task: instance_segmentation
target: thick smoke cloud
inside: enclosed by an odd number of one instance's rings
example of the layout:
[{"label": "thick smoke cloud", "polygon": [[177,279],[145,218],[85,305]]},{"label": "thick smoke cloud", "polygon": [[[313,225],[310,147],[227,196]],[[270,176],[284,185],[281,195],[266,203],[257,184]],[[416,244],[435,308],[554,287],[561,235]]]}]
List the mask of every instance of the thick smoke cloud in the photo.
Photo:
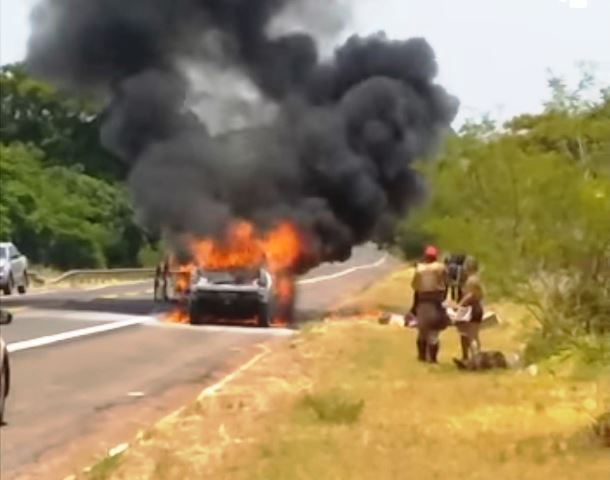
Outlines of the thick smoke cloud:
[{"label": "thick smoke cloud", "polygon": [[[234,218],[246,218],[264,229],[285,218],[294,221],[308,239],[314,258],[301,266],[303,270],[316,262],[346,258],[354,245],[375,238],[422,197],[422,182],[412,167],[415,160],[429,156],[457,113],[457,101],[433,81],[438,71],[433,51],[424,39],[393,41],[380,34],[367,37],[351,37],[329,60],[320,60],[314,39],[302,31],[271,36],[269,26],[298,0],[88,0],[43,0],[36,11],[28,59],[31,70],[66,87],[108,95],[109,101],[101,136],[105,145],[132,165],[129,182],[140,218],[146,226],[163,232],[171,240],[184,234],[219,235]],[[276,116],[264,125],[213,136],[188,103],[195,89],[182,65],[240,71],[260,92],[262,101],[275,105]]]}]

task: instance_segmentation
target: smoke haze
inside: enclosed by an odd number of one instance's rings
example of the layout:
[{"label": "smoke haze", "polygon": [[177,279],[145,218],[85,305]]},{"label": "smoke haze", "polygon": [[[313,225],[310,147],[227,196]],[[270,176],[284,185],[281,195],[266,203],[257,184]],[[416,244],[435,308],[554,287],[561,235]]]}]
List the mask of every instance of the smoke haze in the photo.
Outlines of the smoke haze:
[{"label": "smoke haze", "polygon": [[317,34],[329,35],[333,28],[340,29],[347,12],[341,4],[300,0],[192,0],[42,0],[33,15],[33,32],[29,45],[28,64],[33,73],[79,92],[95,92],[108,99],[101,136],[104,145],[132,166],[129,183],[138,214],[144,225],[178,242],[182,235],[220,235],[234,219],[248,219],[264,230],[285,219],[292,220],[307,239],[311,256],[299,268],[303,271],[318,262],[348,258],[354,245],[375,239],[422,197],[422,181],[412,167],[415,160],[430,156],[457,113],[458,101],[433,81],[438,73],[434,53],[424,39],[390,40],[382,33],[368,37],[352,36],[330,56],[322,58],[307,25],[315,25]]}]

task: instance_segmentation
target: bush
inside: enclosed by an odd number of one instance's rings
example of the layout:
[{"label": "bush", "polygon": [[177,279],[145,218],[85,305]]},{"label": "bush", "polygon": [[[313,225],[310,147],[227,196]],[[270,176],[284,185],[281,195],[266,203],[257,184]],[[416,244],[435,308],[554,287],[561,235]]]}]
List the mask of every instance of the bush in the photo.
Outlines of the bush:
[{"label": "bush", "polygon": [[0,238],[14,241],[33,262],[61,268],[86,268],[137,264],[137,256],[143,241],[142,233],[132,220],[132,212],[125,189],[65,167],[48,167],[43,164],[44,153],[32,147],[18,144],[0,145],[0,177],[2,194],[0,198]]},{"label": "bush", "polygon": [[49,248],[48,254],[54,265],[61,269],[67,270],[77,268],[101,268],[105,267],[105,260],[100,247],[95,241],[84,234],[72,232],[67,233],[62,233],[54,236],[53,241]]},{"label": "bush", "polygon": [[420,166],[430,183],[431,197],[426,207],[414,218],[405,220],[398,230],[397,239],[407,257],[426,239],[431,238],[445,249],[466,252],[479,258],[487,291],[493,296],[510,297],[528,306],[538,322],[540,331],[532,338],[528,351],[530,356],[551,355],[567,344],[572,348],[585,348],[580,344],[570,344],[571,338],[595,335],[603,336],[610,332],[610,159],[610,95],[606,92],[599,102],[568,102],[551,102],[543,114],[521,116],[506,124],[501,131],[488,122],[468,125],[448,140],[443,153],[435,164]]}]

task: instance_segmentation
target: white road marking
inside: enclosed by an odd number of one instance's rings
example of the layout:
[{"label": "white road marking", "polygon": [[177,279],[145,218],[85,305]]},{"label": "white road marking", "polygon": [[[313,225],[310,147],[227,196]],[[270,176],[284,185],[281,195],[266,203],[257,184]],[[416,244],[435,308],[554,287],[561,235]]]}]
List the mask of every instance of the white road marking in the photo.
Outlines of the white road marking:
[{"label": "white road marking", "polygon": [[[147,316],[134,316],[96,312],[80,312],[76,311],[68,312],[62,311],[62,317],[66,318],[75,317],[92,316],[99,317],[99,321],[109,321],[105,324],[56,334],[12,343],[6,346],[9,352],[21,351],[61,342],[72,339],[120,329],[140,324],[151,325],[160,325],[159,321],[153,317]],[[190,328],[202,331],[226,331],[256,334],[265,333],[274,336],[289,336],[294,334],[294,330],[275,328],[263,330],[245,327],[228,327],[208,325],[204,326],[196,326],[176,324],[163,324],[167,328],[181,328],[186,329]],[[374,263],[352,267],[333,274],[325,275],[304,279],[297,282],[298,285],[308,285],[343,277],[358,271],[377,268],[387,261],[388,255],[384,256]],[[103,289],[108,287],[99,287]]]},{"label": "white road marking", "polygon": [[277,336],[277,337],[290,336],[294,335],[296,331],[292,329],[278,327],[264,328],[248,327],[244,326],[220,325],[195,325],[180,323],[165,322],[157,319],[143,321],[143,324],[163,328],[182,330],[190,330],[202,332],[212,332],[235,333],[256,335]]},{"label": "white road marking", "polygon": [[[240,375],[251,368],[265,356],[269,354],[271,350],[266,346],[260,343],[259,347],[262,351],[240,366],[235,370],[224,377],[214,384],[205,388],[198,396],[196,400],[200,401],[214,395]],[[163,418],[156,423],[157,426],[175,420],[185,409],[185,407],[181,407]],[[118,451],[121,453],[125,451],[129,448],[129,444],[124,443],[118,445],[109,451],[108,453]],[[140,432],[137,437],[139,441],[142,437],[142,432]]]},{"label": "white road marking", "polygon": [[299,285],[305,285],[319,283],[325,281],[331,280],[345,276],[361,270],[372,269],[377,268],[384,264],[387,260],[387,255],[384,255],[381,259],[371,264],[363,265],[350,268],[333,274],[325,275],[304,279],[296,282]]},{"label": "white road marking", "polygon": [[223,378],[218,382],[204,389],[196,399],[199,400],[212,396],[241,374],[253,366],[265,356],[270,353],[270,349],[264,345],[259,346],[264,350],[243,364],[234,371]]},{"label": "white road marking", "polygon": [[68,340],[124,328],[143,323],[141,319],[135,319],[116,322],[112,322],[107,324],[70,331],[53,335],[45,336],[28,340],[16,342],[7,345],[7,351],[12,352],[21,351],[44,346]]}]

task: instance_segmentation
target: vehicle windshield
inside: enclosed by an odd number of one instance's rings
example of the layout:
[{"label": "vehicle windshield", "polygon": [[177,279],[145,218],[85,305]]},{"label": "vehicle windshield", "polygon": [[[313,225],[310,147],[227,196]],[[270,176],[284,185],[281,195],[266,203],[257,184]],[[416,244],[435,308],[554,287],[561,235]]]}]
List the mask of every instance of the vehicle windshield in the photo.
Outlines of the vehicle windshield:
[{"label": "vehicle windshield", "polygon": [[258,278],[259,274],[258,269],[236,269],[234,270],[202,270],[201,275],[205,277],[210,282],[216,284],[239,284],[250,283]]},{"label": "vehicle windshield", "polygon": [[0,259],[6,259],[8,257],[8,253],[6,248],[0,248]]}]

